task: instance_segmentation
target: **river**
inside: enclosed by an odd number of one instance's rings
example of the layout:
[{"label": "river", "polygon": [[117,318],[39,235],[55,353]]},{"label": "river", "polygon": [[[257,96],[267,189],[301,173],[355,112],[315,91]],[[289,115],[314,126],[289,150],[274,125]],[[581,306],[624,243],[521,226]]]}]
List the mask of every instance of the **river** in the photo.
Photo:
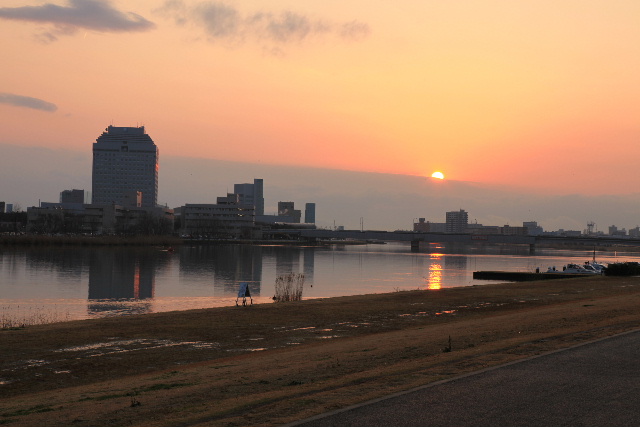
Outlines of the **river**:
[{"label": "river", "polygon": [[[0,321],[23,319],[28,323],[36,323],[234,305],[240,283],[247,282],[254,303],[273,303],[275,278],[289,273],[304,274],[303,299],[423,289],[433,289],[491,283],[473,280],[472,273],[477,270],[533,271],[553,266],[560,268],[569,261],[581,264],[594,256],[590,251],[539,249],[532,255],[525,246],[468,246],[437,244],[426,245],[418,252],[412,252],[408,243],[340,245],[319,247],[238,245],[185,245],[171,252],[155,248],[90,248],[66,247],[0,248]],[[638,254],[632,253],[597,253],[598,261],[606,263],[620,261],[640,261]]]}]

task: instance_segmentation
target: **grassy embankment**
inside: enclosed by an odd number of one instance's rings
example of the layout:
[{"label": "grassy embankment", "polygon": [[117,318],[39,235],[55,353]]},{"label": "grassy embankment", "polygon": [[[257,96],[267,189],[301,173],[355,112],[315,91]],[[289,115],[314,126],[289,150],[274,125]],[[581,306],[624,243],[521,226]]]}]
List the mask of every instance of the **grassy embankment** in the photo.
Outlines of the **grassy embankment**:
[{"label": "grassy embankment", "polygon": [[619,277],[592,277],[576,279],[477,286],[426,291],[414,291],[257,305],[250,307],[231,307],[70,322],[0,331],[0,422],[13,426],[123,425],[142,426],[264,426],[277,425],[413,387],[640,327],[640,278]]}]

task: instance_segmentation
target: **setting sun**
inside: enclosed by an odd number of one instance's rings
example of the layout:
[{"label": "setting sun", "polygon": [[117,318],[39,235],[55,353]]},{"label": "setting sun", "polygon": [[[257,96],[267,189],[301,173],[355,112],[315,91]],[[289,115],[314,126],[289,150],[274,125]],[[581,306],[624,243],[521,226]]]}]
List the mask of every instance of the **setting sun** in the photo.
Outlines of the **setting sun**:
[{"label": "setting sun", "polygon": [[444,179],[444,174],[442,172],[436,171],[430,176],[433,178],[440,179]]}]

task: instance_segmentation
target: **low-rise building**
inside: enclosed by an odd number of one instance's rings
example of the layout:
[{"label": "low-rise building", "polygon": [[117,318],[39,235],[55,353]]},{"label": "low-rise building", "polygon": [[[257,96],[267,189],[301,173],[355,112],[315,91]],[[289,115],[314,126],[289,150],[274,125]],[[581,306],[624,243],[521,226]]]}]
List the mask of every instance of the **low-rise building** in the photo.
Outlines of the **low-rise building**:
[{"label": "low-rise building", "polygon": [[622,228],[623,229],[618,229],[618,227],[614,225],[608,227],[610,237],[611,236],[618,237],[622,237],[627,235],[626,229]]},{"label": "low-rise building", "polygon": [[500,227],[500,234],[505,235],[509,235],[524,236],[528,235],[528,228],[526,227],[517,227],[519,226],[514,227],[507,225],[502,226],[504,227]]},{"label": "low-rise building", "polygon": [[[259,238],[260,231],[255,226],[255,209],[254,205],[231,203],[226,203],[208,204],[187,204],[177,209],[179,218],[179,230],[181,235],[208,237],[211,238]],[[226,198],[219,198],[218,201],[222,201]]]},{"label": "low-rise building", "polygon": [[501,230],[499,226],[485,226],[479,223],[467,224],[467,232],[471,234],[480,235],[496,235],[501,234]]},{"label": "low-rise building", "polygon": [[173,210],[163,207],[146,208],[138,207],[129,207],[112,204],[103,205],[91,204],[82,205],[75,203],[42,203],[40,207],[28,207],[27,212],[27,231],[41,233],[79,233],[102,234],[169,234],[173,232],[174,216]]},{"label": "low-rise building", "polygon": [[438,223],[427,221],[423,218],[418,218],[418,222],[413,222],[413,231],[418,232],[441,233],[446,232],[446,223]]},{"label": "low-rise building", "polygon": [[582,234],[582,232],[578,230],[569,230],[559,229],[556,233],[556,235],[559,235],[565,237],[580,237]]},{"label": "low-rise building", "polygon": [[423,218],[418,218],[418,222],[414,222],[413,225],[413,231],[418,232],[430,232],[430,228],[429,224],[431,224]]},{"label": "low-rise building", "polygon": [[300,210],[296,210],[294,202],[289,201],[285,202],[281,201],[278,204],[278,216],[282,218],[280,222],[300,223],[301,221],[302,214]]},{"label": "low-rise building", "polygon": [[87,201],[85,197],[85,191],[82,189],[74,189],[70,190],[65,190],[60,193],[60,203],[72,203],[83,204]]},{"label": "low-rise building", "polygon": [[542,235],[544,233],[544,229],[540,226],[538,224],[536,221],[527,221],[522,223],[524,228],[525,226],[528,230],[528,235],[534,236],[538,235]]}]

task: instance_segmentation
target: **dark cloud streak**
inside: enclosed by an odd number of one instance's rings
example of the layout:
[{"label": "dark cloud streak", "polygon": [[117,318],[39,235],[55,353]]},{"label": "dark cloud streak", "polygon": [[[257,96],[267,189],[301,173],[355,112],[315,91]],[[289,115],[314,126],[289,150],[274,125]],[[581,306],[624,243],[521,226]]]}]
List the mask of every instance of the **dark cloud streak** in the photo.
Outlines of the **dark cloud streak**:
[{"label": "dark cloud streak", "polygon": [[308,36],[312,31],[316,32],[309,19],[304,16],[287,11],[278,16],[268,15],[263,15],[264,19],[264,24],[268,33],[270,38],[279,42],[288,42],[292,40],[302,40]]},{"label": "dark cloud streak", "polygon": [[199,4],[193,11],[194,15],[198,16],[208,35],[215,38],[232,38],[238,35],[240,31],[240,26],[242,25],[241,18],[236,10],[230,7],[220,3],[213,3],[209,4]]},{"label": "dark cloud streak", "polygon": [[203,1],[191,7],[181,0],[167,0],[162,7],[156,11],[172,18],[179,25],[185,25],[190,22],[203,28],[210,41],[222,41],[236,43],[243,42],[249,39],[272,42],[281,45],[294,42],[300,42],[312,37],[327,36],[333,35],[345,40],[360,40],[369,35],[370,31],[368,24],[357,21],[339,23],[310,18],[302,14],[286,10],[280,13],[258,12],[243,14],[235,7],[219,1]]},{"label": "dark cloud streak", "polygon": [[21,107],[29,108],[38,110],[50,112],[54,112],[57,110],[57,106],[55,104],[36,98],[25,96],[18,95],[7,93],[0,93],[0,104],[6,104],[14,106]]},{"label": "dark cloud streak", "polygon": [[339,31],[341,37],[345,39],[359,40],[367,37],[370,33],[370,29],[368,25],[364,23],[356,21],[353,21],[342,24]]},{"label": "dark cloud streak", "polygon": [[79,28],[102,32],[128,32],[145,31],[155,28],[154,23],[137,14],[130,12],[122,12],[114,8],[108,0],[69,0],[67,7],[49,3],[40,6],[8,7],[0,8],[0,18],[38,23],[51,24],[57,29],[51,33],[45,33],[41,39],[52,41],[57,39],[56,35],[75,33]]}]

